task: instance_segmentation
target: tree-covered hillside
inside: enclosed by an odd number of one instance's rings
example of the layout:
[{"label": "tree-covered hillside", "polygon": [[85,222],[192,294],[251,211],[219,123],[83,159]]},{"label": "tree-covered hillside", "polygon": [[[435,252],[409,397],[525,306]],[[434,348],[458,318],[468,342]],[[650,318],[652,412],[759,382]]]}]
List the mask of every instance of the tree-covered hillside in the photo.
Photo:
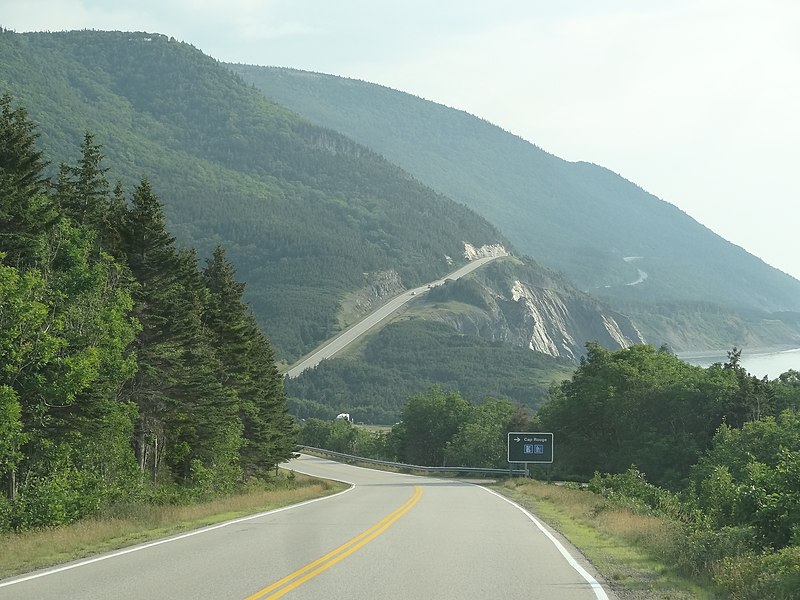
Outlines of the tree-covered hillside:
[{"label": "tree-covered hillside", "polygon": [[464,244],[507,243],[493,227],[467,208],[431,191],[377,154],[328,129],[319,128],[269,100],[222,65],[191,46],[158,34],[90,31],[19,34],[4,30],[0,35],[0,86],[29,108],[31,119],[38,124],[42,143],[51,154],[68,162],[77,160],[85,131],[92,131],[114,176],[130,190],[145,173],[155,194],[164,199],[167,222],[181,244],[194,246],[204,255],[221,243],[247,285],[245,297],[283,360],[293,360],[336,331],[339,306],[346,293],[368,285],[374,273],[394,269],[408,286],[442,275],[463,259]]},{"label": "tree-covered hillside", "polygon": [[[431,187],[476,210],[503,231],[521,252],[530,254],[548,266],[563,272],[586,291],[637,305],[641,322],[648,324],[652,303],[708,302],[731,310],[800,311],[800,282],[768,265],[713,233],[674,206],[656,198],[620,176],[593,164],[567,162],[479,118],[385,87],[339,77],[280,68],[230,65],[232,69],[277,101],[293,109],[317,123],[335,129],[381,153]],[[662,314],[660,326],[648,328],[650,333],[665,332]]]}]

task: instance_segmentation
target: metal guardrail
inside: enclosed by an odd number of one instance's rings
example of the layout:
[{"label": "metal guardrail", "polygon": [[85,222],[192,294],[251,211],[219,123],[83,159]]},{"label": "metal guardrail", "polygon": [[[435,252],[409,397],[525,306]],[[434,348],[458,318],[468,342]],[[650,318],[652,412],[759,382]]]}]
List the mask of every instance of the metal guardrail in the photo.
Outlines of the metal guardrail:
[{"label": "metal guardrail", "polygon": [[309,446],[301,445],[299,448],[308,450],[313,452],[346,460],[378,465],[409,470],[436,473],[449,473],[482,474],[516,476],[525,476],[528,474],[526,470],[520,469],[508,469],[448,466],[437,467],[414,465],[379,460],[351,455]]}]

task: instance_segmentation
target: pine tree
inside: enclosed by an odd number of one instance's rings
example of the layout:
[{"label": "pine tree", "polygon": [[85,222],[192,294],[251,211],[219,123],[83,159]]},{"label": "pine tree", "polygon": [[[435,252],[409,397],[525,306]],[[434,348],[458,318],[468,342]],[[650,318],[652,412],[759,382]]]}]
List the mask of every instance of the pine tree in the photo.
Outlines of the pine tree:
[{"label": "pine tree", "polygon": [[[102,234],[106,222],[109,205],[109,185],[106,175],[108,168],[102,166],[103,156],[101,152],[101,145],[95,143],[93,134],[86,132],[81,148],[81,157],[76,167],[69,167],[62,163],[56,187],[58,201],[62,212],[77,224],[88,226]],[[99,243],[104,234],[97,239]]]},{"label": "pine tree", "polygon": [[174,404],[175,433],[177,445],[185,451],[182,460],[171,465],[178,475],[198,479],[198,472],[202,472],[206,483],[215,491],[228,491],[241,477],[238,452],[242,444],[242,427],[238,412],[235,391],[221,383],[221,375],[224,370],[218,355],[220,350],[212,333],[203,327],[203,318],[209,295],[204,278],[197,268],[197,257],[194,249],[179,252],[178,285],[173,288],[178,294],[173,303],[182,309],[171,317],[181,335],[181,359],[175,385],[171,391]]},{"label": "pine tree", "polygon": [[43,153],[35,147],[39,136],[35,125],[28,117],[27,110],[22,107],[12,108],[12,97],[5,92],[0,99],[0,170],[3,182],[12,187],[14,191],[33,196],[44,194],[47,190],[47,180],[43,173],[48,164],[43,158]]},{"label": "pine tree", "polygon": [[289,411],[283,384],[283,377],[278,370],[273,351],[267,337],[261,330],[252,314],[248,314],[247,319],[248,337],[254,341],[249,350],[247,363],[249,367],[252,384],[252,394],[246,406],[252,411],[251,416],[244,421],[247,444],[243,458],[246,468],[250,467],[256,472],[262,472],[291,457],[296,444],[297,426]]},{"label": "pine tree", "polygon": [[29,265],[37,261],[42,250],[43,236],[54,224],[57,216],[52,203],[47,195],[48,181],[44,174],[47,165],[36,145],[39,134],[24,108],[12,108],[12,97],[6,92],[0,99],[0,251],[6,252],[6,264]]},{"label": "pine tree", "polygon": [[168,294],[175,282],[178,259],[174,245],[175,239],[167,232],[163,210],[148,181],[144,178],[133,192],[131,207],[125,216],[122,240],[122,248],[125,260],[137,282],[133,292],[134,306],[133,314],[142,326],[135,341],[139,370],[126,387],[125,393],[139,408],[135,445],[141,471],[149,470],[156,479],[167,437],[166,416],[169,409],[169,388],[174,384],[179,355],[180,345],[169,317],[171,299]]},{"label": "pine tree", "polygon": [[116,258],[121,258],[123,255],[123,243],[122,238],[128,210],[123,188],[121,182],[117,182],[109,201],[108,209],[105,216],[105,220],[100,230],[101,242],[101,248]]},{"label": "pine tree", "polygon": [[241,449],[241,465],[247,475],[262,474],[290,456],[295,442],[294,420],[289,416],[281,376],[277,369],[271,347],[266,337],[260,330],[242,297],[245,285],[236,280],[234,267],[226,260],[223,248],[217,246],[203,273],[210,293],[206,315],[206,324],[213,333],[223,369],[222,380],[235,391],[238,399],[240,417],[244,428],[244,444]]},{"label": "pine tree", "polygon": [[228,489],[240,476],[238,460],[242,426],[238,414],[235,393],[221,384],[220,375],[223,370],[212,343],[212,336],[202,328],[209,293],[197,268],[195,251],[177,251],[173,237],[166,232],[163,208],[147,181],[143,180],[133,193],[131,208],[127,213],[122,244],[126,260],[138,284],[134,294],[135,305],[134,312],[142,327],[137,339],[139,370],[129,388],[130,397],[139,405],[136,445],[140,468],[151,472],[158,479],[160,467],[166,466],[175,477],[219,490]]}]

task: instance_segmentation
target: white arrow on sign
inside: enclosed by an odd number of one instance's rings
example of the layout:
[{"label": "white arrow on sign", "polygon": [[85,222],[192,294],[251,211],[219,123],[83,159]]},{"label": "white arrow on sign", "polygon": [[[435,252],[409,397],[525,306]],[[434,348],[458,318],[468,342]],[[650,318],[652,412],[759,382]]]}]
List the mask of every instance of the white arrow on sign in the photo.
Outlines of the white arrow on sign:
[{"label": "white arrow on sign", "polygon": [[521,441],[521,438],[518,437],[513,439],[515,440],[513,441],[517,442]]}]

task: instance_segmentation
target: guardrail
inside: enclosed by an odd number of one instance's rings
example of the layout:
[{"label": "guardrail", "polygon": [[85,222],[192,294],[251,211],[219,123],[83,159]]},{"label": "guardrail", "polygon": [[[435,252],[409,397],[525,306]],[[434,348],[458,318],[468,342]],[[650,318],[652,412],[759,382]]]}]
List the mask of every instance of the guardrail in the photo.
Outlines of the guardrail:
[{"label": "guardrail", "polygon": [[309,446],[299,446],[299,448],[304,449],[320,454],[350,461],[378,465],[395,468],[416,471],[436,473],[449,473],[482,474],[514,476],[525,476],[529,473],[523,469],[507,469],[468,467],[445,466],[437,467],[414,465],[379,460],[351,455]]}]

